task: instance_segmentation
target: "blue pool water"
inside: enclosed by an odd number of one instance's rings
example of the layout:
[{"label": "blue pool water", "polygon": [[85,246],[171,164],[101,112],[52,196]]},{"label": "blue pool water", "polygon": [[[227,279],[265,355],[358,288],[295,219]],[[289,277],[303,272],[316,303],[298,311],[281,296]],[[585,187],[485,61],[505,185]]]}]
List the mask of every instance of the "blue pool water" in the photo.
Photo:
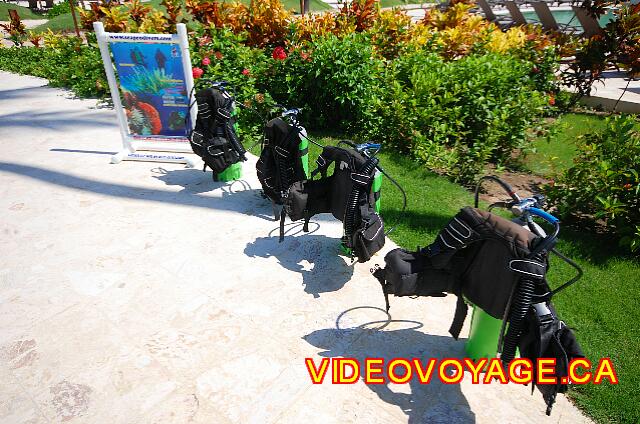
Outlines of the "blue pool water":
[{"label": "blue pool water", "polygon": [[[573,26],[580,27],[580,23],[571,10],[552,10],[552,13],[559,25],[570,24]],[[600,26],[604,26],[608,23],[613,20],[615,16],[613,12],[609,11],[599,19]],[[527,11],[523,13],[528,22],[537,21],[539,20],[537,14],[533,11]]]}]

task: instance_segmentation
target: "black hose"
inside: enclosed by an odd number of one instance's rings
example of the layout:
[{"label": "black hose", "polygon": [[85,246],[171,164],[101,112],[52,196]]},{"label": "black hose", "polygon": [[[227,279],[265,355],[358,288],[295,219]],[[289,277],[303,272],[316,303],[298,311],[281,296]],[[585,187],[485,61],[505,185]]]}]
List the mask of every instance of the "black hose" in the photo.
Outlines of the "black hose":
[{"label": "black hose", "polygon": [[509,317],[509,325],[504,340],[501,358],[502,362],[505,367],[509,365],[511,361],[515,358],[516,350],[524,328],[525,318],[531,305],[535,290],[536,284],[533,280],[525,279],[521,279],[514,295],[513,303],[511,303]]},{"label": "black hose", "polygon": [[519,202],[521,199],[515,192],[511,186],[497,177],[492,175],[482,176],[478,182],[475,189],[474,198],[474,204],[476,208],[478,208],[479,202],[479,194],[480,188],[482,184],[485,180],[491,180],[499,184],[509,195],[514,201]]},{"label": "black hose", "polygon": [[272,147],[272,153],[276,158],[276,162],[278,169],[277,174],[279,178],[278,185],[280,192],[281,202],[285,194],[285,191],[289,189],[290,183],[289,172],[287,172],[291,169],[287,167],[287,163],[284,157],[278,153],[274,147]]},{"label": "black hose", "polygon": [[239,154],[240,160],[245,161],[247,160],[246,155],[246,151],[238,139],[234,129],[228,120],[224,125],[226,134],[231,144],[233,149]]},{"label": "black hose", "polygon": [[[387,174],[386,172],[381,166],[377,165],[377,169],[386,177],[398,188],[401,193],[403,197],[403,204],[401,212],[403,213],[406,211],[407,205],[407,195],[405,191],[400,185],[397,181]],[[397,225],[392,227],[385,232],[385,235],[389,235],[392,231],[394,231]]]},{"label": "black hose", "polygon": [[[346,207],[344,223],[345,233],[344,240],[346,243],[347,247],[351,247],[351,240],[354,232],[355,220],[359,203],[362,195],[367,193],[364,187],[354,187],[349,195]],[[375,169],[379,161],[376,157],[369,157],[361,169],[357,171],[359,174],[370,175]]]},{"label": "black hose", "polygon": [[558,251],[555,248],[550,251],[571,266],[577,271],[577,275],[573,278],[551,292],[551,296],[552,296],[565,289],[577,281],[582,277],[583,273],[582,269],[572,260]]}]

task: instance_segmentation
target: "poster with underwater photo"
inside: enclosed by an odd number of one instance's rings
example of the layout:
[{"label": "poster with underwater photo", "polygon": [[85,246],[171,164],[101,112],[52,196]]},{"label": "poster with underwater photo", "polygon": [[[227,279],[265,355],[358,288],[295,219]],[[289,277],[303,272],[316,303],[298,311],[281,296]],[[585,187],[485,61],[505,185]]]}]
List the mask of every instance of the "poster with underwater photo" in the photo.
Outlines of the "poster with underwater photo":
[{"label": "poster with underwater photo", "polygon": [[127,118],[130,135],[135,136],[186,137],[185,117],[188,109],[188,96],[179,44],[132,42],[115,42],[110,45],[120,85],[122,102]]}]

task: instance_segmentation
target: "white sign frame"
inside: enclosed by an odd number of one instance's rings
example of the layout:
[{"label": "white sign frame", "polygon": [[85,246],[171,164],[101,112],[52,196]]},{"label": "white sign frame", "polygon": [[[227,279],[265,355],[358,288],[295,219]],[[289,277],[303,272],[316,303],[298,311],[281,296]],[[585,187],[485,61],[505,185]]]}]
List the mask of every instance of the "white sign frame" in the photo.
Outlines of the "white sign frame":
[{"label": "white sign frame", "polygon": [[[124,160],[179,163],[183,163],[190,167],[196,166],[194,158],[179,153],[193,153],[187,137],[181,137],[151,136],[147,137],[135,136],[130,133],[125,113],[121,102],[118,84],[115,73],[115,67],[109,49],[109,42],[140,42],[149,41],[155,43],[177,44],[180,48],[186,86],[188,93],[192,93],[194,85],[189,49],[187,30],[185,24],[180,23],[176,25],[177,34],[110,33],[105,31],[102,22],[94,22],[93,25],[104,66],[111,95],[118,121],[122,142],[122,150],[111,157],[111,162],[115,164]],[[192,129],[195,124],[197,113],[196,105],[190,105],[190,115],[189,124]],[[144,151],[169,152],[173,154],[154,154],[138,153],[137,150]]]}]

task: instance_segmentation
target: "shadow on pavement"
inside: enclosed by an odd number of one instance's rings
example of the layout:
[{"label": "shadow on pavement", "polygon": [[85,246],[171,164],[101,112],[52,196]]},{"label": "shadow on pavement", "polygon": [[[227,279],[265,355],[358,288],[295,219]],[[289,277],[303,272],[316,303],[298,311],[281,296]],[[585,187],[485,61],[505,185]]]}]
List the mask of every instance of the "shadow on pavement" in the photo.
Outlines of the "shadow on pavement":
[{"label": "shadow on pavement", "polygon": [[263,198],[260,189],[253,189],[249,182],[240,179],[229,182],[217,182],[213,180],[211,171],[205,172],[198,169],[189,169],[167,170],[161,167],[152,168],[153,177],[163,182],[169,186],[179,186],[183,188],[178,192],[190,195],[197,195],[209,192],[219,188],[222,190],[222,199],[229,199],[234,198],[234,200],[245,199],[249,198],[254,199],[261,199],[264,204],[264,208],[254,208],[253,215],[265,220],[273,221],[274,219],[271,213],[270,201]]},{"label": "shadow on pavement", "polygon": [[312,233],[320,227],[318,223],[310,222],[310,232],[301,237],[291,237],[301,232],[302,224],[298,223],[288,224],[284,242],[279,243],[277,231],[272,231],[272,237],[261,237],[252,242],[248,243],[244,251],[249,257],[258,257],[263,258],[276,257],[281,266],[289,270],[300,273],[303,278],[304,291],[316,298],[320,297],[320,293],[332,292],[341,289],[351,278],[353,274],[353,267],[349,266],[339,254],[339,247],[340,239]]},{"label": "shadow on pavement", "polygon": [[[187,188],[179,192],[151,189],[101,181],[80,177],[57,171],[26,165],[0,162],[0,172],[6,172],[27,177],[47,183],[74,189],[101,194],[106,196],[133,199],[143,201],[182,205],[217,210],[223,210],[241,213],[272,221],[270,204],[260,196],[259,191],[248,187],[248,183],[243,187],[238,181],[234,184],[207,182],[200,171],[196,179],[196,170],[187,170],[191,183],[187,184],[188,187],[197,187],[196,180],[207,184],[190,192]],[[223,191],[222,197],[206,196],[201,194],[220,187]],[[164,176],[170,186],[174,177]]]},{"label": "shadow on pavement", "polygon": [[70,111],[40,112],[33,110],[29,111],[21,110],[17,112],[8,114],[0,115],[0,128],[40,128],[58,132],[63,132],[80,128],[87,128],[94,129],[102,127],[105,128],[116,128],[117,123],[112,115],[103,114],[97,116],[94,110],[88,109],[84,111]]},{"label": "shadow on pavement", "polygon": [[[344,357],[356,359],[362,367],[366,358],[383,358],[387,365],[393,358],[418,358],[426,362],[430,358],[464,358],[463,344],[450,337],[430,335],[416,330],[422,326],[420,322],[391,320],[387,321],[378,321],[347,329],[334,328],[317,330],[303,337],[306,342],[324,351],[317,354],[322,357]],[[458,384],[444,384],[435,375],[429,384],[420,384],[418,378],[412,378],[408,384],[408,394],[406,385],[400,386],[393,384],[370,384],[366,387],[374,392],[382,401],[399,408],[407,415],[409,424],[426,423],[466,424],[475,422],[475,416]],[[395,327],[407,325],[408,329],[380,329],[391,324]],[[375,324],[377,328],[366,328],[370,324]],[[384,373],[387,382],[389,377]],[[332,378],[329,373],[326,378]]]},{"label": "shadow on pavement", "polygon": [[113,155],[117,153],[118,152],[104,151],[87,150],[67,149],[53,148],[49,150],[52,152],[74,153],[87,154],[108,155]]}]

